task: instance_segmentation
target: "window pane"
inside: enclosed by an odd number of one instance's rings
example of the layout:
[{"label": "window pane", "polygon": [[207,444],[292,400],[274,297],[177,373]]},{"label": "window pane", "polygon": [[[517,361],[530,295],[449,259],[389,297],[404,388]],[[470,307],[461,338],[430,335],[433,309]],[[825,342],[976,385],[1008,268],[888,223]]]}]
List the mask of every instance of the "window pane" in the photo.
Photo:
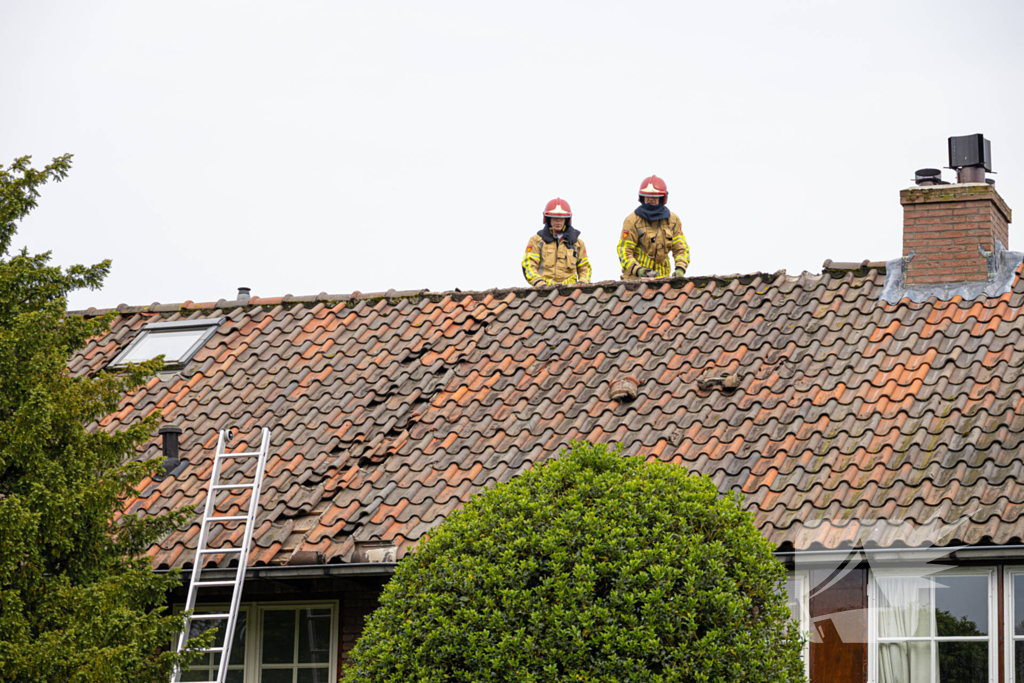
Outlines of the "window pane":
[{"label": "window pane", "polygon": [[987,682],[989,678],[988,651],[989,646],[988,642],[938,642],[939,662],[939,680],[943,683],[964,683]]},{"label": "window pane", "polygon": [[[237,618],[234,636],[232,640],[232,646],[229,664],[231,666],[239,665],[240,666],[244,664],[245,639],[246,627],[246,612],[240,611]],[[216,637],[215,646],[219,647],[223,645],[224,638],[223,631],[219,631]],[[212,663],[219,666],[221,655],[216,653],[212,655]],[[219,620],[215,625],[220,629],[224,629],[226,625],[226,620]]]},{"label": "window pane", "polygon": [[931,643],[918,641],[899,643],[879,643],[879,661],[878,665],[879,683],[931,683]]},{"label": "window pane", "polygon": [[798,580],[794,578],[789,578],[786,582],[787,605],[791,613],[791,618],[799,624],[801,619],[800,598],[798,593],[800,584]]},{"label": "window pane", "polygon": [[931,636],[930,602],[930,585],[928,579],[920,577],[889,577],[877,579],[878,597],[878,633],[880,637],[890,638]]},{"label": "window pane", "polygon": [[328,664],[330,660],[331,609],[304,609],[300,612],[299,629],[299,663],[308,663]]},{"label": "window pane", "polygon": [[935,578],[935,613],[938,636],[977,636],[988,635],[988,576],[949,576],[941,575]]},{"label": "window pane", "polygon": [[295,630],[295,610],[269,610],[264,612],[263,618],[262,653],[262,663],[271,664],[289,664],[294,662]]},{"label": "window pane", "polygon": [[293,683],[293,669],[263,669],[260,679],[261,683]]},{"label": "window pane", "polygon": [[1014,662],[1015,680],[1019,682],[1024,681],[1024,641],[1018,641],[1014,643]]},{"label": "window pane", "polygon": [[[232,642],[232,649],[230,661],[231,665],[240,665],[244,664],[245,648],[246,618],[246,611],[242,610],[238,614],[235,631],[235,635]],[[195,637],[213,628],[218,629],[214,640],[213,647],[222,647],[224,640],[223,630],[226,625],[226,620],[205,620],[200,619],[190,622],[189,637]],[[193,666],[210,665],[215,666],[220,663],[220,654],[206,654],[193,661]],[[195,613],[200,616],[204,612],[212,612],[211,608],[203,607],[197,609]],[[204,679],[189,679],[193,680],[206,680]]]},{"label": "window pane", "polygon": [[[232,641],[232,650],[230,660],[231,665],[243,665],[245,653],[246,611],[240,610],[237,617],[234,637]],[[191,622],[190,629],[190,637],[194,637],[212,628],[216,628],[218,630],[213,643],[213,647],[222,647],[224,640],[224,629],[227,620],[196,620]],[[203,664],[217,666],[220,661],[220,654],[208,654],[194,661],[194,666]],[[196,614],[200,615],[204,612],[214,611],[206,606],[196,610]],[[206,680],[204,679],[191,679],[195,680]]]},{"label": "window pane", "polygon": [[161,354],[165,356],[165,361],[171,363],[179,361],[182,357],[203,335],[207,331],[203,329],[187,329],[189,330],[165,331],[159,331],[155,330],[143,332],[144,337],[121,362],[131,362],[136,363],[151,359]]},{"label": "window pane", "polygon": [[298,683],[330,683],[328,676],[330,671],[326,668],[318,668],[316,669],[300,669],[298,673]]},{"label": "window pane", "polygon": [[[230,669],[227,676],[227,683],[244,683],[244,668]],[[213,679],[204,679],[208,681]]]},{"label": "window pane", "polygon": [[216,669],[194,669],[182,672],[180,680],[184,682],[201,681],[208,681],[216,679]]},{"label": "window pane", "polygon": [[244,611],[240,611],[237,616],[234,636],[232,640],[232,647],[229,662],[229,666],[240,665],[244,665],[245,655],[245,647],[247,627],[247,613]]},{"label": "window pane", "polygon": [[1014,635],[1024,635],[1024,574],[1020,574],[1013,577],[1013,590],[1014,602],[1013,606],[1014,630]]}]

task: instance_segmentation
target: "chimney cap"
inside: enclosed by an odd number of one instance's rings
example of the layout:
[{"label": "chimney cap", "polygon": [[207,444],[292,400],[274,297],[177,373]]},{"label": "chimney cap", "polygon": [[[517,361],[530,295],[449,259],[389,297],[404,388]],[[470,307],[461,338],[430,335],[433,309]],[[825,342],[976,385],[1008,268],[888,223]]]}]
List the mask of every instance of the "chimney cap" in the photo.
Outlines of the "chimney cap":
[{"label": "chimney cap", "polygon": [[917,185],[922,185],[931,184],[938,185],[949,184],[949,183],[941,179],[941,170],[933,168],[924,168],[916,170],[914,180]]},{"label": "chimney cap", "polygon": [[948,138],[948,146],[949,168],[956,169],[971,167],[984,168],[987,172],[992,172],[991,153],[991,143],[981,133],[972,135],[951,137]]},{"label": "chimney cap", "polygon": [[251,287],[239,287],[237,293],[236,299],[246,301],[250,299]]},{"label": "chimney cap", "polygon": [[182,434],[183,430],[179,427],[171,425],[167,425],[165,426],[161,426],[158,431],[158,434],[162,435],[167,433]]}]

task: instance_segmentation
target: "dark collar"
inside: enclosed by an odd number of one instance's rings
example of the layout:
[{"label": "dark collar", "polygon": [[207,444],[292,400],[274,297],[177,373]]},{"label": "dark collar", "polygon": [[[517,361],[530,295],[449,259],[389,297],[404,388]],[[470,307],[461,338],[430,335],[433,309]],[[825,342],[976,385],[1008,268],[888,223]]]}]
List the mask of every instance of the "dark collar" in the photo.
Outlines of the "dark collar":
[{"label": "dark collar", "polygon": [[[565,229],[562,234],[564,238],[570,245],[574,245],[579,238],[580,232],[576,229],[570,226]],[[547,225],[545,227],[538,231],[536,235],[540,236],[545,243],[549,243],[554,242],[556,238],[551,233]]]},{"label": "dark collar", "polygon": [[650,222],[654,222],[669,218],[671,214],[666,205],[662,204],[655,205],[641,204],[633,213]]}]

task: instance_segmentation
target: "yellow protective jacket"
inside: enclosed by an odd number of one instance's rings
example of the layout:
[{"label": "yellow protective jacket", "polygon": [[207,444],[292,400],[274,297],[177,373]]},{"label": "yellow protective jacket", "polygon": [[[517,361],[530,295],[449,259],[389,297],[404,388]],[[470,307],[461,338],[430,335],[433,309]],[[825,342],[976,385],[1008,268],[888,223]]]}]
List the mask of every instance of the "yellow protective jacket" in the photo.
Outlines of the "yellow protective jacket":
[{"label": "yellow protective jacket", "polygon": [[569,226],[556,239],[546,227],[530,238],[524,254],[522,268],[524,276],[531,285],[573,284],[579,282],[590,282],[592,271],[583,240],[579,238],[579,231]]},{"label": "yellow protective jacket", "polygon": [[671,275],[674,269],[669,259],[669,253],[674,257],[675,267],[688,268],[690,257],[689,248],[681,228],[681,221],[675,213],[670,213],[669,218],[651,222],[634,213],[625,219],[618,247],[618,254],[622,270],[622,280],[639,280],[639,273],[644,269],[655,270],[659,277],[666,277]]}]

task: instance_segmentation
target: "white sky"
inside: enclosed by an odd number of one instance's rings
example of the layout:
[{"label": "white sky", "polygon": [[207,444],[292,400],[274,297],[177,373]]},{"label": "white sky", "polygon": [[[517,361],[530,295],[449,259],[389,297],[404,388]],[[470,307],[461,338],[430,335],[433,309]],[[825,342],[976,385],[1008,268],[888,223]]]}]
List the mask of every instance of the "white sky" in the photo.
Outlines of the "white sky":
[{"label": "white sky", "polygon": [[[570,201],[599,279],[617,279],[616,241],[642,178],[654,172],[664,178],[692,250],[691,275],[778,270],[819,272],[824,259],[855,261],[898,257],[901,244],[899,190],[910,185],[914,169],[946,165],[946,137],[981,132],[992,141],[997,187],[1010,205],[1024,211],[1024,2],[644,2],[303,2],[0,0],[0,164],[30,153],[38,166],[64,151],[76,154],[69,180],[44,188],[40,208],[21,225],[20,242],[35,252],[49,250],[62,266],[113,258],[113,271],[103,291],[73,294],[71,308],[231,299],[240,285],[264,296],[414,289],[478,289],[523,285],[520,258],[548,200],[558,195]],[[1023,228],[1013,225],[1010,248],[1024,249]]]}]

